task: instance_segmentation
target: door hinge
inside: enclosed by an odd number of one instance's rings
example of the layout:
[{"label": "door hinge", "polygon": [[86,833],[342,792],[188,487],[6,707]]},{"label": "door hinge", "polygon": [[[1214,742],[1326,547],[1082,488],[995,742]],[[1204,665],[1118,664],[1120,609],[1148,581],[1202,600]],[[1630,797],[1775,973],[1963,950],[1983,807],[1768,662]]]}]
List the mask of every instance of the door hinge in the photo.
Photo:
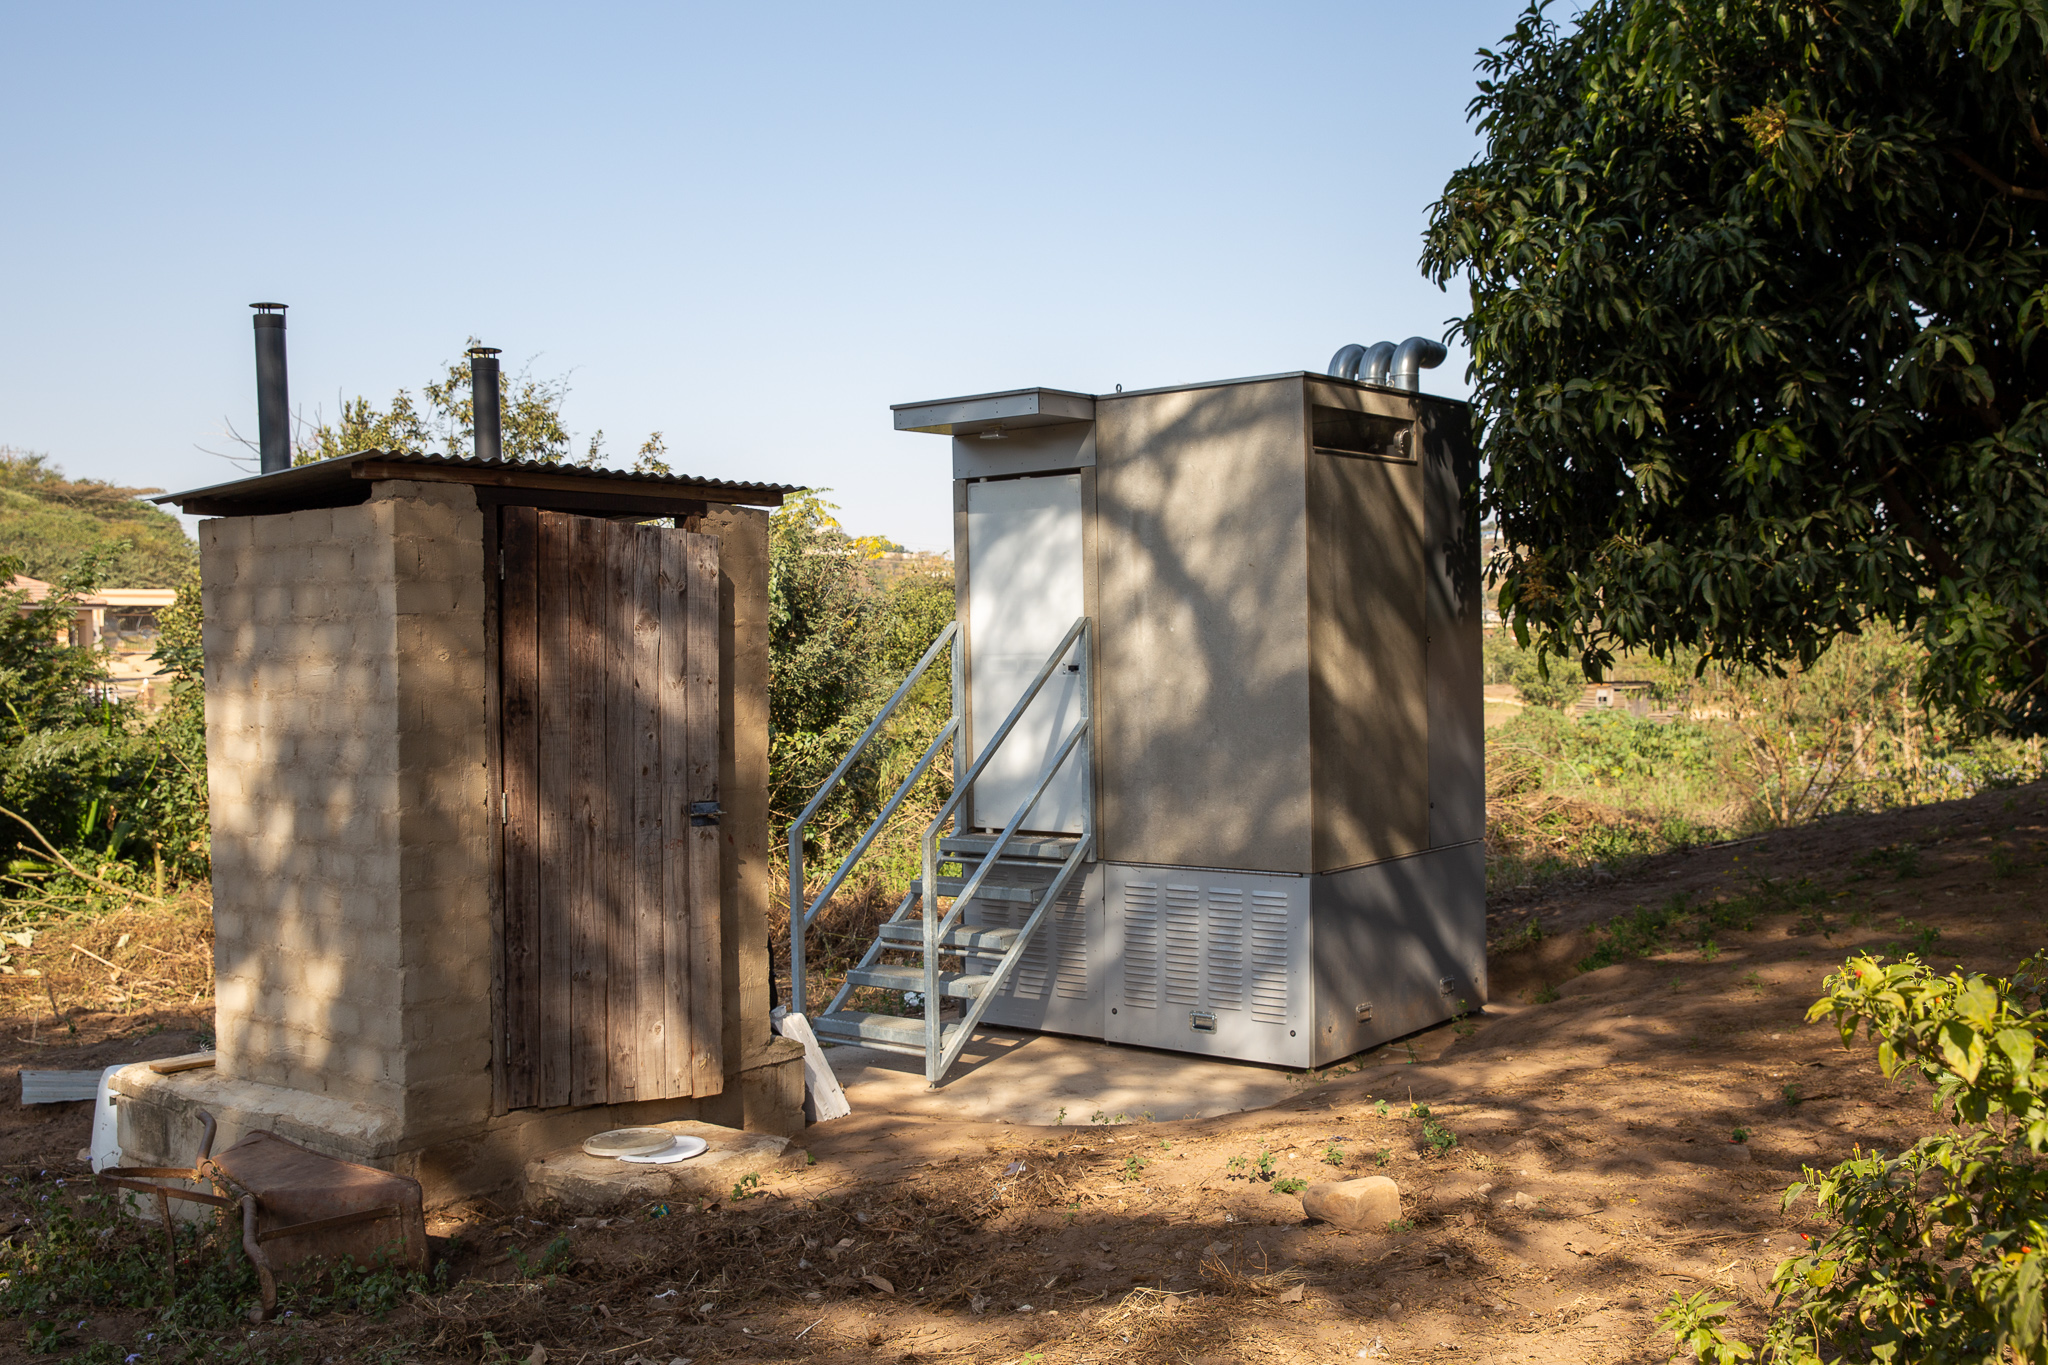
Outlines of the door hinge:
[{"label": "door hinge", "polygon": [[507,790],[501,789],[501,825],[509,825],[509,794]]},{"label": "door hinge", "polygon": [[498,569],[501,582],[506,578],[506,566],[505,551],[501,548],[498,552]]}]

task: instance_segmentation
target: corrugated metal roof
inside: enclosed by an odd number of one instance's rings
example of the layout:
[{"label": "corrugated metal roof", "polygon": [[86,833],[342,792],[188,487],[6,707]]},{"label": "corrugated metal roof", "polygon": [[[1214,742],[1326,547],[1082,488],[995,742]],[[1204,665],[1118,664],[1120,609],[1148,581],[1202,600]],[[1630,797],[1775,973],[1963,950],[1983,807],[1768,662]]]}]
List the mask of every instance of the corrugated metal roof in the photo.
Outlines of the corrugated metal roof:
[{"label": "corrugated metal roof", "polygon": [[755,494],[759,499],[726,497],[719,501],[776,503],[802,486],[613,470],[552,463],[371,450],[195,489],[161,495],[151,501],[183,505],[186,501],[270,503],[303,500],[325,487],[353,483],[355,466],[372,463],[486,471],[512,476],[543,475],[553,478],[587,479],[592,483],[645,485],[648,494],[686,496],[692,492],[720,491],[729,494]]}]

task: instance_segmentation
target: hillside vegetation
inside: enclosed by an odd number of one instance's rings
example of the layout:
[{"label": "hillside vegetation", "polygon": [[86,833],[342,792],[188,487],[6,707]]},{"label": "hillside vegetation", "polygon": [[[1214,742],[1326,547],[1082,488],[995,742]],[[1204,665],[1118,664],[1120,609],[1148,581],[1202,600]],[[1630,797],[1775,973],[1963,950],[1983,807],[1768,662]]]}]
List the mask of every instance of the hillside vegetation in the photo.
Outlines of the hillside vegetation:
[{"label": "hillside vegetation", "polygon": [[68,478],[48,455],[0,445],[0,555],[19,559],[22,573],[54,583],[95,555],[99,556],[98,586],[112,588],[176,588],[196,564],[196,548],[175,515],[138,499],[159,489],[126,487],[99,480]]}]

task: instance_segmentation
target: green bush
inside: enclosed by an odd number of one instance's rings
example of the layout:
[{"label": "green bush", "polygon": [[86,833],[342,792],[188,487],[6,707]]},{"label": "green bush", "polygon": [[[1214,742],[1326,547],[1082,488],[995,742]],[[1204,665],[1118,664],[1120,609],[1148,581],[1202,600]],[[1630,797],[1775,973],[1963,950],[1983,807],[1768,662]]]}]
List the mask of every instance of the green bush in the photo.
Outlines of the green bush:
[{"label": "green bush", "polygon": [[[129,863],[181,877],[204,877],[207,871],[203,699],[197,680],[197,571],[190,572],[176,605],[165,612],[171,699],[154,717],[111,695],[102,654],[64,642],[77,597],[97,586],[99,564],[90,558],[67,575],[43,602],[29,604],[24,593],[0,590],[0,806],[27,821],[53,846],[96,864]],[[13,848],[47,871],[41,842],[16,821],[0,817],[0,848]],[[20,570],[18,563],[0,559],[0,577]],[[16,877],[27,871],[16,858]]]},{"label": "green bush", "polygon": [[[2048,1168],[2048,1053],[2041,1045],[2048,1018],[2048,953],[2029,958],[2011,980],[1957,972],[1939,977],[1915,958],[1888,964],[1872,956],[1854,956],[1829,981],[1808,1019],[1833,1018],[1846,1048],[1860,1031],[1877,1043],[1876,1065],[1893,1082],[1925,1081],[1951,1131],[1920,1140],[1899,1154],[1863,1150],[1826,1172],[1812,1169],[1784,1195],[1787,1210],[1810,1198],[1832,1230],[1809,1238],[1805,1252],[1782,1261],[1772,1276],[1777,1298],[1761,1358],[1790,1365],[1847,1359],[1935,1365],[1947,1362],[2048,1362]],[[1661,1321],[1704,1360],[1748,1360],[1749,1347],[1728,1338],[1720,1306],[1676,1296]]]}]

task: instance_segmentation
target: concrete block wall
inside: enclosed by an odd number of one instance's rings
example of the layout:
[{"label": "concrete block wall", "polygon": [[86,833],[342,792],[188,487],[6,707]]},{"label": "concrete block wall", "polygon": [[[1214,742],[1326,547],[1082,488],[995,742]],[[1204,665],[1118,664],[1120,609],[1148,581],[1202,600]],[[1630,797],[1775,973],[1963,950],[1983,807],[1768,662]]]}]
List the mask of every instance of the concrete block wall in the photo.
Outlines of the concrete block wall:
[{"label": "concrete block wall", "polygon": [[482,521],[473,491],[464,486],[384,482],[362,506],[202,522],[209,767],[215,877],[218,1064],[223,1078],[261,1083],[390,1111],[397,1131],[412,1136],[476,1121],[489,1110],[491,948]]}]

